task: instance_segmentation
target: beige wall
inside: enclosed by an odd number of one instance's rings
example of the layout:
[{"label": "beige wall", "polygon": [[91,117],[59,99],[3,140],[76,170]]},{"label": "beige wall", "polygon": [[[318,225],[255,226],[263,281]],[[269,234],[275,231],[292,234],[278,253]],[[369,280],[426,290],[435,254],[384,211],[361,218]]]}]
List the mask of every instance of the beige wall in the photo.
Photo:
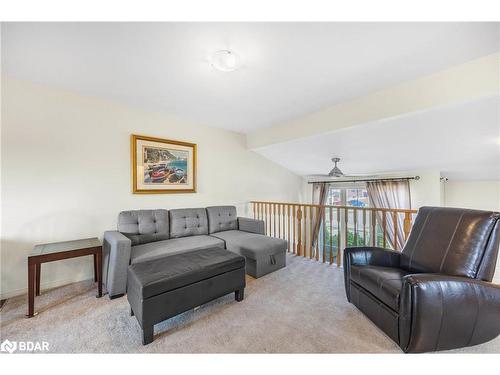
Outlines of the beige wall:
[{"label": "beige wall", "polygon": [[410,185],[411,201],[412,209],[418,209],[423,206],[443,206],[442,185],[440,178],[441,176],[439,171],[434,171],[430,170],[428,171],[414,171],[402,174],[403,175],[417,175],[421,178],[418,180],[411,180]]},{"label": "beige wall", "polygon": [[445,200],[445,205],[449,207],[457,207],[488,210],[495,210],[500,211],[500,181],[449,181],[445,183],[445,190],[444,194]]},{"label": "beige wall", "polygon": [[[294,201],[301,199],[302,179],[251,151],[246,151],[244,135],[234,132],[188,123],[167,114],[147,112],[92,98],[3,77],[2,86],[2,185],[1,270],[1,299],[26,292],[26,277],[27,257],[34,244],[95,236],[102,237],[103,231],[115,228],[117,213],[125,209],[196,207],[221,204],[237,205],[239,215],[248,215],[248,201],[252,199]],[[173,194],[131,195],[129,137],[133,133],[198,143],[198,194]],[[90,278],[92,274],[91,258],[56,262],[42,266],[42,288]]]}]

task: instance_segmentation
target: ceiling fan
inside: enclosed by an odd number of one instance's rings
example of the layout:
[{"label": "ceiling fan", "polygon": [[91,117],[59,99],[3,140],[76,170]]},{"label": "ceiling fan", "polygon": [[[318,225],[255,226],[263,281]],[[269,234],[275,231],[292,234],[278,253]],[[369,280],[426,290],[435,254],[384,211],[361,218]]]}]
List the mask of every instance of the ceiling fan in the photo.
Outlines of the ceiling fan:
[{"label": "ceiling fan", "polygon": [[347,175],[343,173],[341,169],[337,166],[337,163],[339,163],[341,159],[337,157],[335,157],[330,160],[334,163],[334,166],[330,171],[328,174],[323,174],[311,175],[307,176],[310,177],[315,178],[313,177],[322,178],[333,178],[331,179],[340,178],[359,178],[376,177],[372,175]]}]

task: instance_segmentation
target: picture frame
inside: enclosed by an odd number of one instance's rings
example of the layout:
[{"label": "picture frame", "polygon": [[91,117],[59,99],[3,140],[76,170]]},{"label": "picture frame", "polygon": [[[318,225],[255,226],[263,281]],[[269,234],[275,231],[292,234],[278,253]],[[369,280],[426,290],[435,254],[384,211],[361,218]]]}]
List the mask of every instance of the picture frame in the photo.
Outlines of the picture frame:
[{"label": "picture frame", "polygon": [[131,141],[132,192],[135,194],[158,194],[181,193],[196,193],[196,165],[197,161],[196,157],[197,145],[193,143],[147,136],[132,134]]}]

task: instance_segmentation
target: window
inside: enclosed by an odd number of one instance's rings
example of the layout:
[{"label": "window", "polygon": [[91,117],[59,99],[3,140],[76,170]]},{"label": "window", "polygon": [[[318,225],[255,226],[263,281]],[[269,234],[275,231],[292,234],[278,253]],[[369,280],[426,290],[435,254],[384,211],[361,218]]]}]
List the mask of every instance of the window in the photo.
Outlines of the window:
[{"label": "window", "polygon": [[365,186],[355,187],[342,187],[330,186],[326,205],[344,206],[361,207],[369,207],[369,201],[367,191]]}]

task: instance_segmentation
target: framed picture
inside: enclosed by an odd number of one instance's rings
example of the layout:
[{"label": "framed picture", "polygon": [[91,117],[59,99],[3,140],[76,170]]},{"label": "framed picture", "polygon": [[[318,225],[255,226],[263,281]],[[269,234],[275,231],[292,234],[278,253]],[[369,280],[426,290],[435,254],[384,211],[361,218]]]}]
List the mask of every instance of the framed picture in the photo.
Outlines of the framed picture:
[{"label": "framed picture", "polygon": [[196,192],[196,144],[158,138],[136,135],[131,135],[132,179],[133,193],[141,194],[158,193],[192,193]]}]

